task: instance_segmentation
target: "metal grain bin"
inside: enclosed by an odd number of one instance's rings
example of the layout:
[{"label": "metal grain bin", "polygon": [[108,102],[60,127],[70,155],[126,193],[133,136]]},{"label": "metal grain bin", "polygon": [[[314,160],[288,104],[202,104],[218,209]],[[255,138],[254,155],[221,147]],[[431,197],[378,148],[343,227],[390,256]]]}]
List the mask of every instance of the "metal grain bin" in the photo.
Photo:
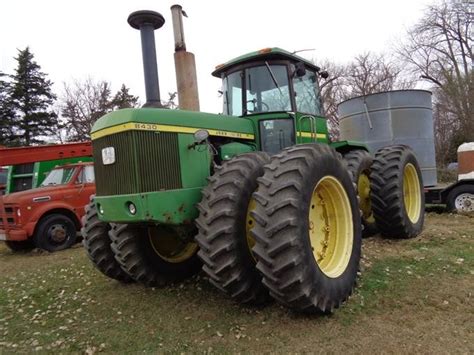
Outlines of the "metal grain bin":
[{"label": "metal grain bin", "polygon": [[415,152],[422,171],[424,186],[433,186],[437,184],[436,166],[434,140],[432,110],[431,92],[422,90],[399,90],[373,94],[349,99],[339,104],[338,108],[340,120],[340,134],[341,140],[351,140],[365,142],[373,155],[381,147],[394,144],[402,144],[410,146]]}]

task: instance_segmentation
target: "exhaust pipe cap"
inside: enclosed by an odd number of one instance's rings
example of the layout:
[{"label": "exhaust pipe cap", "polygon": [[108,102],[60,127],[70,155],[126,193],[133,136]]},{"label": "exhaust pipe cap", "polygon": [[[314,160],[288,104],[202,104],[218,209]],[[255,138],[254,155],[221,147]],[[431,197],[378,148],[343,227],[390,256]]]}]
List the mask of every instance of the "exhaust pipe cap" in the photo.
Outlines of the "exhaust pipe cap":
[{"label": "exhaust pipe cap", "polygon": [[159,29],[164,25],[165,21],[164,17],[159,13],[154,11],[148,10],[140,10],[134,12],[130,14],[127,20],[130,26],[136,29],[140,29],[142,25],[148,24],[152,25],[155,29]]}]

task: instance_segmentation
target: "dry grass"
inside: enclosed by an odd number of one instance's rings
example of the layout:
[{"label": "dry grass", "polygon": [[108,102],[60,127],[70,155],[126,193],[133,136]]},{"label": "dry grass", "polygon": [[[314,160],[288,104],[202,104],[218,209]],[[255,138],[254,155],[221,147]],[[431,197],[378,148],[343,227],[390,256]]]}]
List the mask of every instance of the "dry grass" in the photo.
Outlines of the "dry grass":
[{"label": "dry grass", "polygon": [[330,317],[318,316],[309,317],[295,314],[275,304],[259,309],[242,307],[232,303],[213,288],[200,276],[166,289],[147,289],[139,285],[123,285],[105,278],[94,269],[80,247],[54,254],[43,253],[13,254],[0,244],[0,352],[63,351],[95,352],[154,351],[185,352],[294,352],[337,353],[341,352],[428,353],[474,353],[474,309],[473,305],[474,267],[474,218],[466,216],[431,214],[427,215],[426,229],[421,236],[413,240],[393,241],[374,237],[364,241],[363,271],[357,291],[347,304]]}]

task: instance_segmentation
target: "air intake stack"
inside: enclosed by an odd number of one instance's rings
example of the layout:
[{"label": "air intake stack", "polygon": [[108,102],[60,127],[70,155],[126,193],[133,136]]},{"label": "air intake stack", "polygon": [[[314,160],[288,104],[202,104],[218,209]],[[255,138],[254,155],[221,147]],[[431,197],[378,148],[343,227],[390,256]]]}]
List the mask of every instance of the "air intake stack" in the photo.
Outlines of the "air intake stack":
[{"label": "air intake stack", "polygon": [[142,47],[142,52],[144,72],[146,99],[145,107],[155,107],[159,108],[163,107],[161,103],[160,96],[157,64],[154,31],[162,27],[165,21],[162,15],[156,12],[147,10],[141,10],[132,13],[129,15],[128,20],[129,25],[134,28],[140,30]]},{"label": "air intake stack", "polygon": [[195,60],[194,54],[186,51],[186,46],[184,37],[183,22],[183,14],[186,16],[180,5],[174,5],[171,7],[173,28],[175,43],[175,54],[174,54],[177,84],[179,104],[179,108],[185,110],[196,111],[200,111]]}]

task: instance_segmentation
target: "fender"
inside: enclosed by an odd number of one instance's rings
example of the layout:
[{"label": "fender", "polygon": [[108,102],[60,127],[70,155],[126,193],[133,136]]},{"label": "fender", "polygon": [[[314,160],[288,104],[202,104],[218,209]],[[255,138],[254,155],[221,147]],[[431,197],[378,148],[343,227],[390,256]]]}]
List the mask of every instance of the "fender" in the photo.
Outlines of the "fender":
[{"label": "fender", "polygon": [[76,216],[77,220],[80,220],[80,217],[76,210],[70,205],[62,201],[52,201],[54,202],[47,201],[49,202],[41,206],[40,203],[32,208],[33,212],[31,216],[28,221],[25,221],[25,226],[28,236],[32,236],[38,222],[44,215],[53,210],[60,209],[67,210]]},{"label": "fender", "polygon": [[338,152],[342,154],[345,154],[353,150],[364,150],[370,153],[369,149],[368,149],[367,145],[364,144],[360,142],[352,141],[338,141],[334,142],[331,142],[330,145],[333,148]]}]

